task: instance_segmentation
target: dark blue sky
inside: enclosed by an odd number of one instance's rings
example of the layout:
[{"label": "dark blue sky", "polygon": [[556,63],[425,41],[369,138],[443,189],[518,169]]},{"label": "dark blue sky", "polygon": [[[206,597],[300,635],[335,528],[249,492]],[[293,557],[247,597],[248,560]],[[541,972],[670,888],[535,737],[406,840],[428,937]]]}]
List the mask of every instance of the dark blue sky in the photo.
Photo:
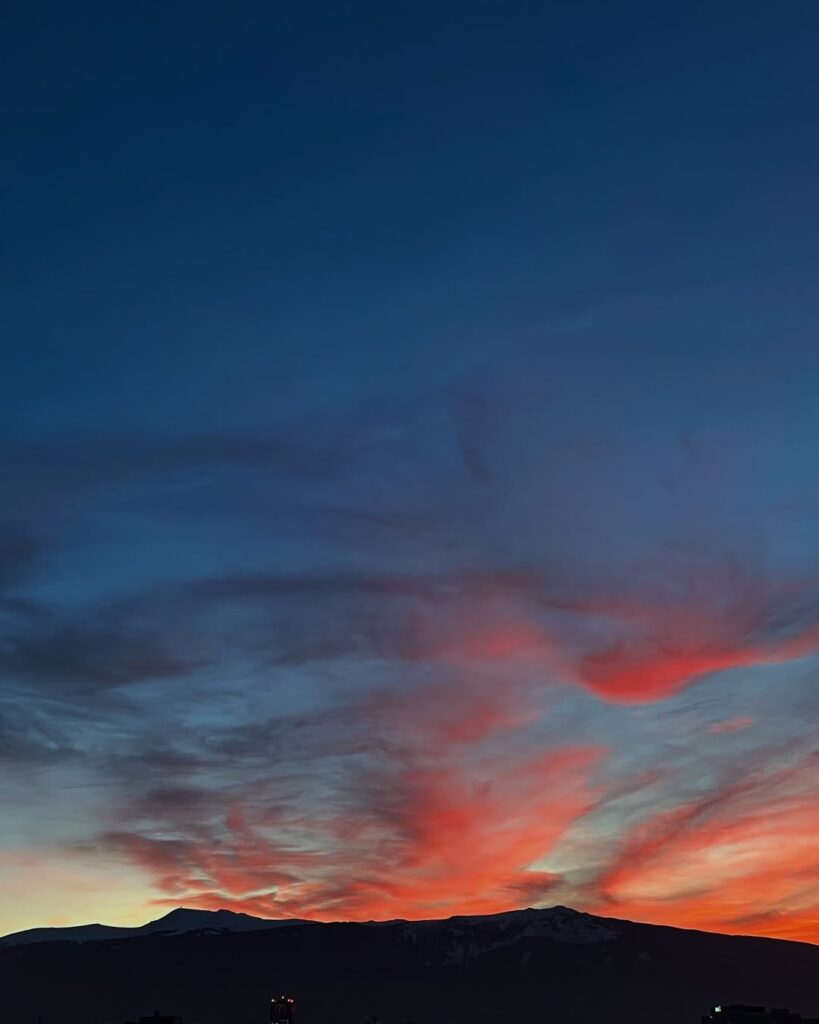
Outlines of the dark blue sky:
[{"label": "dark blue sky", "polygon": [[[558,349],[555,358],[596,380],[596,358],[614,359],[624,377],[653,379],[669,350],[693,390],[700,372],[732,373],[737,360],[767,370],[773,340],[789,351],[808,348],[809,326],[793,309],[810,300],[816,219],[819,100],[813,59],[818,16],[812,3],[772,4],[414,4],[187,6],[21,6],[7,31],[5,141],[6,249],[4,327],[12,351],[2,397],[8,425],[31,431],[120,425],[179,429],[212,423],[257,427],[297,408],[344,404],[372,393],[432,386],[527,349]],[[672,300],[689,307],[692,322],[622,323],[623,310]]]},{"label": "dark blue sky", "polygon": [[[0,799],[10,825],[0,851],[0,889],[44,881],[7,927],[51,921],[55,891],[74,891],[66,918],[140,919],[155,899],[283,914],[419,916],[556,901],[707,927],[819,936],[817,899],[800,884],[819,853],[794,841],[794,864],[750,917],[769,864],[759,822],[774,801],[794,810],[777,828],[801,837],[814,812],[810,720],[819,632],[817,237],[819,222],[819,7],[752,3],[513,3],[15,5],[4,32],[3,179],[0,578],[0,752],[9,765]],[[689,895],[715,880],[734,884],[726,900]],[[489,851],[473,871],[464,868],[463,842]]]}]

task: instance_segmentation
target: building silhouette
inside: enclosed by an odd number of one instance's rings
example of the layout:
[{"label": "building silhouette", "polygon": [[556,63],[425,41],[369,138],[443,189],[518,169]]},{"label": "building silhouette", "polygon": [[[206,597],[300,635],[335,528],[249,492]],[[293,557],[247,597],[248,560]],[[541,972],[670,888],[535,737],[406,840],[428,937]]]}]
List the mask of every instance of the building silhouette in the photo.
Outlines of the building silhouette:
[{"label": "building silhouette", "polygon": [[295,1013],[295,1002],[293,998],[288,996],[281,996],[272,998],[270,1006],[270,1024],[293,1024]]},{"label": "building silhouette", "polygon": [[701,1024],[819,1024],[819,1018],[806,1018],[786,1008],[775,1008],[767,1009],[763,1006],[740,1004],[725,1004],[714,1006],[709,1014],[701,1017]]}]

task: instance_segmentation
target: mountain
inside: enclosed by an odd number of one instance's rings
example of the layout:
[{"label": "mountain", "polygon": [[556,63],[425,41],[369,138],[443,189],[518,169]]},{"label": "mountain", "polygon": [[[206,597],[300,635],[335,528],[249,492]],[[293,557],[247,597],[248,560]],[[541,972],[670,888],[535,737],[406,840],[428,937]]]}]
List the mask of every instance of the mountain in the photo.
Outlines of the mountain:
[{"label": "mountain", "polygon": [[[600,941],[614,937],[615,933],[601,925],[593,918],[564,907],[554,907],[547,911],[530,909],[485,916],[458,916],[443,920],[364,922],[367,927],[387,927],[401,923],[407,941],[444,932],[448,935],[452,948],[447,955],[461,961],[467,954],[469,944],[464,945],[459,937],[469,935],[479,923],[491,923],[500,933],[494,944],[504,945],[523,937],[547,937],[566,942],[581,942]],[[98,924],[64,927],[36,928],[9,934],[0,938],[0,946],[27,945],[49,942],[90,942],[134,938],[147,935],[175,935],[192,932],[220,933],[257,931],[286,926],[319,924],[305,919],[266,919],[222,909],[212,911],[184,908],[178,908],[160,918],[137,927],[120,927]],[[474,955],[487,950],[475,949]]]},{"label": "mountain", "polygon": [[477,917],[454,917],[444,920],[322,924],[260,921],[238,930],[210,926],[211,916],[182,910],[139,930],[140,934],[80,941],[53,940],[7,944],[0,947],[0,990],[3,994],[3,1020],[13,1024],[42,1020],[43,1024],[116,1024],[153,1011],[182,1015],[186,1024],[265,1024],[270,996],[284,992],[295,996],[298,1024],[357,1024],[368,1014],[390,1024],[412,1019],[420,1024],[487,1024],[491,1022],[587,1024],[695,1024],[711,1005],[738,1002],[790,1007],[806,1016],[819,1015],[819,947],[810,944],[696,932],[596,917],[562,907]]},{"label": "mountain", "polygon": [[242,932],[279,927],[285,925],[314,923],[303,919],[272,920],[260,918],[223,909],[211,911],[183,908],[178,908],[161,917],[138,927],[121,927],[93,924],[59,928],[55,927],[36,928],[9,934],[0,938],[0,946],[33,944],[45,942],[87,942],[131,938],[153,934],[171,935],[197,931],[224,932]]}]

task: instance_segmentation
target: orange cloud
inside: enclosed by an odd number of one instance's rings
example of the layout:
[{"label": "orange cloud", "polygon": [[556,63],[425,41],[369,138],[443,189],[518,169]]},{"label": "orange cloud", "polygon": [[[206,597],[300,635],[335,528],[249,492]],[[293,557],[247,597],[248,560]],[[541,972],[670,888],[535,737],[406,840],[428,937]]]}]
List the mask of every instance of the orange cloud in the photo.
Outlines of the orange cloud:
[{"label": "orange cloud", "polygon": [[543,892],[554,882],[553,876],[531,867],[550,851],[568,827],[589,809],[595,798],[587,778],[603,754],[598,748],[563,748],[516,763],[492,763],[479,778],[445,766],[410,767],[394,782],[400,797],[390,808],[365,809],[354,815],[313,823],[312,851],[274,842],[268,833],[252,827],[245,816],[234,812],[216,837],[180,844],[126,840],[125,849],[156,875],[157,886],[169,895],[161,901],[210,908],[227,905],[255,913],[306,916],[318,919],[446,916],[455,913],[489,913],[518,907],[523,892]]},{"label": "orange cloud", "polygon": [[705,799],[655,814],[624,839],[612,864],[598,877],[598,907],[608,913],[679,926],[735,933],[770,935],[819,942],[819,803],[815,799],[819,777],[819,758],[815,752],[789,765],[751,773]]},{"label": "orange cloud", "polygon": [[[605,750],[594,744],[573,744],[541,751],[534,728],[557,681],[591,690],[608,703],[648,703],[669,697],[712,672],[795,659],[817,651],[819,630],[797,623],[783,637],[781,608],[792,596],[744,579],[733,589],[711,584],[664,600],[580,601],[539,605],[526,581],[507,580],[499,590],[484,580],[476,594],[440,608],[432,626],[415,623],[409,670],[415,683],[377,691],[331,714],[296,722],[291,739],[306,746],[292,759],[298,768],[282,801],[267,795],[276,768],[254,752],[253,771],[230,790],[231,802],[197,806],[192,814],[160,806],[151,818],[126,820],[108,841],[152,874],[162,901],[210,908],[227,905],[268,916],[295,915],[327,919],[489,913],[543,900],[560,887],[560,899],[591,909],[677,925],[815,937],[810,879],[819,872],[819,821],[808,797],[810,762],[799,771],[749,773],[706,796],[654,813],[581,868],[585,882],[572,885],[540,862],[569,863],[574,824],[598,806],[656,778],[656,765],[643,765],[633,778],[598,781]],[[754,719],[742,717],[715,723],[709,731],[722,735],[751,727]]]},{"label": "orange cloud", "polygon": [[501,753],[490,742],[495,736],[527,728],[531,715],[525,700],[480,688],[432,686],[411,694],[373,695],[361,708],[361,732],[372,730],[380,737],[381,751],[363,751],[363,769],[347,777],[347,790],[323,813],[310,814],[297,806],[271,815],[250,788],[222,817],[191,821],[174,806],[147,825],[121,829],[106,840],[153,875],[162,902],[212,908],[225,905],[267,915],[296,915],[323,919],[407,916],[416,918],[461,913],[488,913],[517,907],[523,895],[543,894],[556,880],[536,863],[551,851],[569,827],[600,798],[591,778],[606,753],[597,746],[573,745],[526,753]]}]

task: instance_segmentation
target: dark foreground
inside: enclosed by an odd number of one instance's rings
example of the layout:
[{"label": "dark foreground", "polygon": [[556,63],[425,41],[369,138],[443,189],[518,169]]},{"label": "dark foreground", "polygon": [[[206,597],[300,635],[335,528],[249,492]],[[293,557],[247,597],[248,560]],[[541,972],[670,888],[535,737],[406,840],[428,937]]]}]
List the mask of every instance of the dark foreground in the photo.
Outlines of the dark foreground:
[{"label": "dark foreground", "polygon": [[706,1007],[720,1003],[738,1002],[791,1007],[806,1016],[819,1016],[819,947],[800,943],[716,935],[582,917],[592,928],[590,935],[556,937],[538,926],[536,917],[465,919],[427,923],[299,925],[240,934],[195,933],[82,943],[56,942],[0,948],[0,986],[3,1024],[93,1024],[134,1019],[153,1010],[182,1016],[186,1024],[266,1024],[270,996],[285,991],[298,998],[298,1024],[358,1024],[366,1014],[392,1024],[408,1019],[424,1024],[546,1024],[697,1024]]}]

